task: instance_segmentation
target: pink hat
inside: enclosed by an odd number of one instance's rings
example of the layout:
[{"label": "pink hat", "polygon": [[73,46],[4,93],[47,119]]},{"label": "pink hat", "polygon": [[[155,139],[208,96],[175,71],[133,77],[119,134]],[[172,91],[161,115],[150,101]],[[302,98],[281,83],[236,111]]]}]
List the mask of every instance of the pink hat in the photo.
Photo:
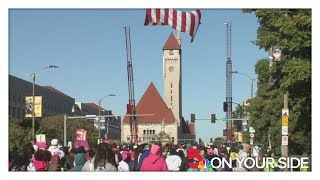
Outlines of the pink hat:
[{"label": "pink hat", "polygon": [[157,155],[160,151],[160,146],[156,145],[157,144],[152,144],[152,145],[150,153],[153,154]]},{"label": "pink hat", "polygon": [[193,146],[192,148],[194,149],[198,149],[197,146]]},{"label": "pink hat", "polygon": [[47,149],[47,146],[45,142],[37,142],[36,145],[37,145],[39,149]]},{"label": "pink hat", "polygon": [[123,151],[121,155],[122,157],[122,159],[123,161],[127,159],[129,154],[129,152],[127,151]]}]

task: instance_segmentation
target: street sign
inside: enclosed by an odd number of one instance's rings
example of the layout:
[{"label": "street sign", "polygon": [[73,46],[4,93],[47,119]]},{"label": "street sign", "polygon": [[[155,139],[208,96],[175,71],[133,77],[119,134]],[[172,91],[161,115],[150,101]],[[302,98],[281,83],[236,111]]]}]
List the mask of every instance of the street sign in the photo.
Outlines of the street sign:
[{"label": "street sign", "polygon": [[286,116],[282,116],[282,126],[288,126],[288,117]]},{"label": "street sign", "polygon": [[254,138],[254,134],[252,132],[250,135],[250,138]]},{"label": "street sign", "polygon": [[282,145],[288,145],[288,136],[282,136]]},{"label": "street sign", "polygon": [[249,133],[255,133],[255,129],[252,127],[249,128]]},{"label": "street sign", "polygon": [[283,108],[282,111],[282,117],[289,117],[289,109],[287,108]]},{"label": "street sign", "polygon": [[251,138],[250,141],[250,145],[253,145],[253,138]]},{"label": "street sign", "polygon": [[288,133],[288,126],[282,126],[282,135],[286,135],[287,137]]}]

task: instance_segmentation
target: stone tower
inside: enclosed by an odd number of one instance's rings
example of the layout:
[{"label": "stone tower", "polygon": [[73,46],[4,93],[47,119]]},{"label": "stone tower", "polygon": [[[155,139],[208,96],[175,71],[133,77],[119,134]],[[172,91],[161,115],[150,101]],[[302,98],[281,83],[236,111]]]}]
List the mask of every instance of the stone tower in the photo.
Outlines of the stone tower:
[{"label": "stone tower", "polygon": [[163,48],[163,68],[164,90],[164,102],[166,103],[167,107],[171,109],[176,120],[180,127],[180,122],[182,115],[182,69],[181,46],[180,33],[178,33],[178,41],[172,33],[171,33]]}]

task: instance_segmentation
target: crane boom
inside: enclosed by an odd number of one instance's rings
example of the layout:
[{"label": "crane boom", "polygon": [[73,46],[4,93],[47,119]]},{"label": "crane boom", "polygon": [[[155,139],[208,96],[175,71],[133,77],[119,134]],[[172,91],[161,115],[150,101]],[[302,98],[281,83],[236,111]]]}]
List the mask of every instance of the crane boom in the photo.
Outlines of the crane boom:
[{"label": "crane boom", "polygon": [[226,118],[228,119],[227,124],[227,140],[231,141],[232,139],[232,133],[233,126],[232,128],[233,122],[231,119],[232,117],[232,69],[231,50],[231,22],[226,22],[228,23],[225,23],[227,27],[226,32],[226,53],[227,57],[226,66],[226,93],[227,111]]},{"label": "crane boom", "polygon": [[[129,102],[127,105],[127,113],[129,113],[132,115],[136,115],[135,103],[134,94],[134,89],[133,70],[132,62],[131,49],[131,43],[130,32],[130,28],[131,27],[127,26],[123,28],[125,29],[126,44],[127,62],[128,84],[129,98]],[[130,119],[131,143],[137,143],[138,136],[137,135],[137,117],[135,116],[131,116]]]}]

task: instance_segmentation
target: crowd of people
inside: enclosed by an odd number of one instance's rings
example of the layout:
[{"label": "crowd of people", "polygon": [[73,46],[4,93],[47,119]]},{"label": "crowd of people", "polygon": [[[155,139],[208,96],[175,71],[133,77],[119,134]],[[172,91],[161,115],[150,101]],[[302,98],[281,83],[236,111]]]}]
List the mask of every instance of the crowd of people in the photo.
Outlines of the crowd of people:
[{"label": "crowd of people", "polygon": [[[30,143],[19,149],[15,148],[9,152],[9,171],[97,171],[183,171],[196,172],[219,171],[279,171],[280,169],[276,167],[273,169],[246,169],[240,166],[236,160],[249,157],[250,151],[250,145],[244,143],[240,149],[222,144],[216,146],[210,145],[206,146],[195,144],[196,145],[185,144],[177,145],[156,143],[152,144],[119,144],[101,143],[97,145],[93,145],[88,151],[82,146],[74,148],[61,146],[57,139],[52,139],[49,148],[45,142],[37,142],[35,145]],[[187,163],[197,163],[197,158],[188,158],[188,152],[191,149],[197,149],[202,159],[206,159],[210,161],[214,158],[213,165],[217,166],[216,158],[221,158],[232,159],[232,167],[226,166],[222,168],[191,168]]]}]

